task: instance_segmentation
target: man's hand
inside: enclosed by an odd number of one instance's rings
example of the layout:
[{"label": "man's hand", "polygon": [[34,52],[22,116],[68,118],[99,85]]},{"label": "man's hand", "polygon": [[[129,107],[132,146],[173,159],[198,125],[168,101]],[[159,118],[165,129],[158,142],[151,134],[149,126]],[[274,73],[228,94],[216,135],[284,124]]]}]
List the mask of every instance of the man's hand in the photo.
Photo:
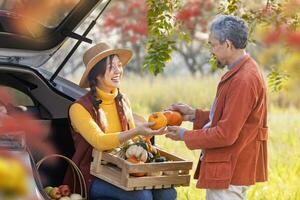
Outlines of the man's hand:
[{"label": "man's hand", "polygon": [[193,122],[195,118],[195,109],[188,105],[181,103],[177,103],[170,105],[168,109],[167,107],[167,110],[171,110],[178,111],[182,114],[183,118],[183,121],[188,121]]},{"label": "man's hand", "polygon": [[186,130],[178,126],[168,126],[167,130],[166,137],[176,141],[182,141],[183,139],[183,132]]}]

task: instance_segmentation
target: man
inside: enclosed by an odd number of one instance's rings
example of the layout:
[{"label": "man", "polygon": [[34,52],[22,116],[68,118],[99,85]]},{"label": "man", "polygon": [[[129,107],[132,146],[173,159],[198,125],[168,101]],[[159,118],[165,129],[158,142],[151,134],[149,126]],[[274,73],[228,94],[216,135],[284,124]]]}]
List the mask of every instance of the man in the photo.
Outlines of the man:
[{"label": "man", "polygon": [[177,110],[181,112],[185,121],[190,121],[194,123],[194,130],[188,130],[175,126],[168,127],[168,131],[166,137],[176,140],[183,140],[188,148],[192,150],[197,149],[203,149],[195,175],[198,180],[197,185],[198,188],[206,188],[206,200],[229,200],[246,199],[246,191],[250,185],[267,180],[267,127],[266,123],[267,119],[267,111],[266,88],[263,78],[256,63],[245,51],[248,35],[248,29],[244,21],[236,17],[222,15],[217,17],[213,22],[210,29],[209,42],[213,54],[217,59],[220,68],[228,66],[228,72],[222,76],[217,89],[215,100],[210,111],[204,111],[200,109],[195,109],[185,104],[172,104],[169,109],[173,110]]}]

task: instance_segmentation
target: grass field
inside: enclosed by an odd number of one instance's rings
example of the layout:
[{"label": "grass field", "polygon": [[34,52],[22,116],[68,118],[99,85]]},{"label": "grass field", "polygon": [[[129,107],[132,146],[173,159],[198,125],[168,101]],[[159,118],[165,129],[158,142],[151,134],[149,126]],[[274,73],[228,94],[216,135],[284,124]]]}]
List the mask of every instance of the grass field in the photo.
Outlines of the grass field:
[{"label": "grass field", "polygon": [[[277,94],[270,93],[269,112],[268,118],[269,134],[269,181],[265,183],[260,183],[250,188],[247,195],[249,200],[300,200],[300,110],[292,107],[286,108],[279,108],[274,106]],[[122,90],[131,100],[133,111],[146,117],[152,112],[161,110],[165,108],[173,102],[184,102],[195,107],[209,108],[214,97],[218,80],[218,77],[200,77],[196,78],[188,77],[178,77],[168,78],[162,77],[150,78],[148,77],[138,78],[130,77],[125,77]],[[168,151],[185,158],[194,162],[192,174],[194,172],[199,156],[199,151],[191,151],[186,148],[183,142],[175,142],[165,138],[164,136],[156,137],[157,144]],[[177,188],[179,200],[200,200],[205,199],[205,191],[195,188],[195,181],[192,179],[190,187],[183,187]],[[184,123],[183,126],[187,128],[191,128],[191,123]]]}]

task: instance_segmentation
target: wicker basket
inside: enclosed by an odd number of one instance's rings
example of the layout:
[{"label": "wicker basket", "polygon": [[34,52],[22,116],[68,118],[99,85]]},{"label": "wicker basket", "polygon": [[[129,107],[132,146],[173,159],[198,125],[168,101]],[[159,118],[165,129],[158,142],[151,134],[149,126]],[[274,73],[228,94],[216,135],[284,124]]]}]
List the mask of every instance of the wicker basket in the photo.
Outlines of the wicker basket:
[{"label": "wicker basket", "polygon": [[39,168],[43,162],[51,158],[60,158],[65,160],[71,166],[73,177],[74,182],[73,187],[73,191],[77,190],[76,189],[76,184],[77,177],[79,181],[80,195],[84,198],[81,200],[86,200],[87,198],[87,189],[85,181],[82,173],[75,163],[70,159],[62,155],[56,154],[52,154],[43,158],[39,161],[38,161],[36,165],[37,169],[39,169]]}]

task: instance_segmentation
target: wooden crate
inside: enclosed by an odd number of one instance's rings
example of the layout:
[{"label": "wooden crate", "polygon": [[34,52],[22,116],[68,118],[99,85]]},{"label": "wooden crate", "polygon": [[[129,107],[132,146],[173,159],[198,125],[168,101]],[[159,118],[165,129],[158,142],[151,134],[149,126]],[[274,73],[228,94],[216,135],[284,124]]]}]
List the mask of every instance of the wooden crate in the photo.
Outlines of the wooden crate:
[{"label": "wooden crate", "polygon": [[[189,170],[192,169],[192,162],[185,160],[160,149],[158,149],[160,155],[166,157],[168,161],[166,162],[147,163],[139,164],[133,164],[127,161],[112,154],[106,152],[102,152],[95,150],[93,152],[93,161],[91,164],[91,168],[90,173],[95,176],[108,182],[114,185],[127,191],[147,189],[153,189],[168,188],[176,186],[189,186],[190,180]],[[130,173],[143,172],[148,173],[162,171],[162,175],[156,176],[152,176],[148,175],[141,177],[135,177],[130,175]]]}]

